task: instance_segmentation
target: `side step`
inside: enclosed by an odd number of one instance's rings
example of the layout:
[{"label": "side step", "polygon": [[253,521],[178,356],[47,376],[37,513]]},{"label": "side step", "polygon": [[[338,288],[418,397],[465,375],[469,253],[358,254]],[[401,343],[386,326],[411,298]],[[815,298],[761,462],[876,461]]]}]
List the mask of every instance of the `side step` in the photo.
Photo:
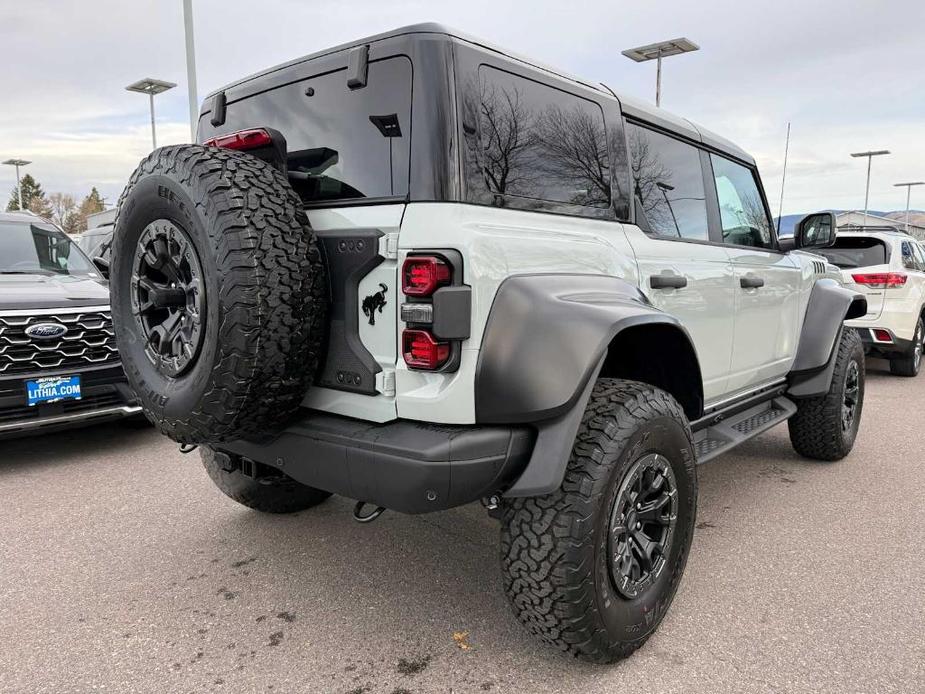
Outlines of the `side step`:
[{"label": "side step", "polygon": [[698,465],[704,463],[728,451],[742,443],[766,431],[776,425],[790,418],[797,410],[796,405],[786,397],[779,396],[726,418],[721,414],[717,414],[713,424],[693,433]]}]

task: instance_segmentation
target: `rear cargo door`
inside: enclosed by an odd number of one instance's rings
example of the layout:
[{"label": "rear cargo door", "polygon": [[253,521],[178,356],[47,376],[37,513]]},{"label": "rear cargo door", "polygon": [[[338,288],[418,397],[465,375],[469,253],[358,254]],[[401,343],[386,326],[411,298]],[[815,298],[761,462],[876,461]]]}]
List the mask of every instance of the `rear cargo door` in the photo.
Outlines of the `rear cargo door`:
[{"label": "rear cargo door", "polygon": [[833,247],[816,251],[827,258],[829,262],[840,268],[845,283],[847,287],[865,295],[868,306],[867,315],[857,320],[870,321],[879,319],[883,309],[886,290],[855,281],[855,275],[868,275],[890,272],[890,250],[886,242],[878,238],[870,236],[853,236],[843,235],[838,237]]}]

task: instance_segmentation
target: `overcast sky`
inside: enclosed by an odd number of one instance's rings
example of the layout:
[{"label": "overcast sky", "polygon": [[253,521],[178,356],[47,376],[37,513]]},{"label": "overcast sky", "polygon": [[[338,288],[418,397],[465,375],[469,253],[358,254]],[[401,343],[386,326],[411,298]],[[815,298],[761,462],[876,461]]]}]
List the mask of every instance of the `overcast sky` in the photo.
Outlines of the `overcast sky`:
[{"label": "overcast sky", "polygon": [[[439,21],[587,79],[607,83],[616,91],[654,101],[655,63],[635,64],[620,55],[621,49],[684,35],[702,46],[699,52],[665,60],[662,105],[735,141],[757,157],[773,211],[777,214],[787,121],[793,121],[784,213],[863,207],[865,160],[850,159],[849,151],[889,148],[894,154],[874,160],[870,209],[904,209],[905,195],[892,183],[925,179],[925,3],[920,0],[698,0],[602,0],[456,1],[391,0],[193,0],[200,96],[239,77],[316,50],[395,27],[423,21]],[[151,149],[147,97],[124,91],[124,86],[144,76],[178,82],[178,87],[156,98],[159,145],[189,140],[181,0],[2,0],[0,7],[0,160],[18,156],[35,162],[27,168],[47,189],[82,195],[94,184],[114,204],[135,164]],[[4,204],[15,182],[14,170],[0,166],[0,197]],[[913,208],[925,209],[925,185],[914,195]]]}]

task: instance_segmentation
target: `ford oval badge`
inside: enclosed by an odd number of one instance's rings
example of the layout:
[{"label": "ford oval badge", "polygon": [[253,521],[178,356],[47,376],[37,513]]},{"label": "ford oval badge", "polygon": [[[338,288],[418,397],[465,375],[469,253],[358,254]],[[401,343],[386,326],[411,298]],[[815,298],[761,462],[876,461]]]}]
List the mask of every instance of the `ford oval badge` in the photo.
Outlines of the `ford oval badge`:
[{"label": "ford oval badge", "polygon": [[25,334],[33,339],[44,340],[48,340],[58,338],[64,335],[68,331],[65,326],[58,323],[39,323],[31,325],[25,329]]}]

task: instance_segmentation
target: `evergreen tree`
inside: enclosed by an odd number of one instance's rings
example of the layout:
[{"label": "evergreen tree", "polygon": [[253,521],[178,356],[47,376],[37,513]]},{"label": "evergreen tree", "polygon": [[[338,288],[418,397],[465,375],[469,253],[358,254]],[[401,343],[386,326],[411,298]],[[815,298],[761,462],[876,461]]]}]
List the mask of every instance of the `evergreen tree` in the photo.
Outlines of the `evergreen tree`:
[{"label": "evergreen tree", "polygon": [[[40,184],[30,174],[26,174],[21,178],[22,198],[24,206],[28,209],[32,209],[31,201],[35,199],[45,200],[45,193]],[[20,210],[19,201],[19,188],[14,186],[11,196],[5,211],[16,211]],[[35,203],[39,207],[45,208],[41,203]]]},{"label": "evergreen tree", "polygon": [[76,212],[73,224],[75,231],[79,233],[85,231],[88,225],[88,216],[104,211],[104,206],[103,199],[96,188],[92,187],[90,192],[81,202]]}]

